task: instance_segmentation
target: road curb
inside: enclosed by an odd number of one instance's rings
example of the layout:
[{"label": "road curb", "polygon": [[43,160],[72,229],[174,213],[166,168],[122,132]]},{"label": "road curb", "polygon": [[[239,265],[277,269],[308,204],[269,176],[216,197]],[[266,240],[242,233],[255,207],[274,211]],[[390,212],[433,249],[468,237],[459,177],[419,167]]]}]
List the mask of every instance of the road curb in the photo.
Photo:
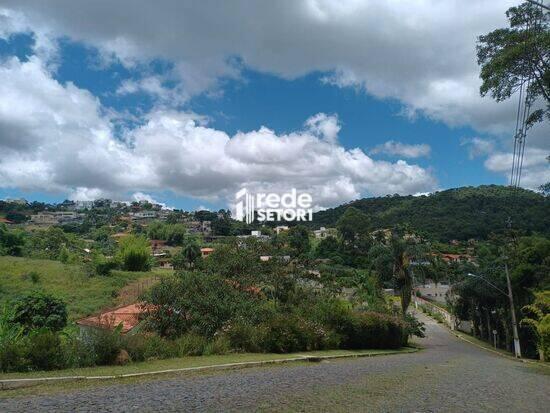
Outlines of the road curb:
[{"label": "road curb", "polygon": [[514,361],[539,366],[546,367],[550,367],[550,365],[534,360],[530,360],[522,358],[520,359],[510,355],[504,354],[503,353],[490,348],[485,347],[479,344],[469,340],[465,337],[456,333],[453,333],[456,337],[473,345],[482,349],[498,355],[502,357],[507,358]]},{"label": "road curb", "polygon": [[328,360],[346,358],[359,358],[412,353],[419,351],[417,348],[408,348],[405,350],[390,350],[382,352],[372,353],[357,353],[333,355],[299,355],[290,358],[243,362],[230,363],[202,366],[177,368],[135,373],[129,373],[114,375],[86,376],[77,375],[73,376],[47,377],[24,378],[8,379],[0,380],[0,390],[7,390],[53,382],[79,381],[96,380],[109,380],[148,376],[173,373],[231,369],[253,367],[304,361],[317,362]]}]

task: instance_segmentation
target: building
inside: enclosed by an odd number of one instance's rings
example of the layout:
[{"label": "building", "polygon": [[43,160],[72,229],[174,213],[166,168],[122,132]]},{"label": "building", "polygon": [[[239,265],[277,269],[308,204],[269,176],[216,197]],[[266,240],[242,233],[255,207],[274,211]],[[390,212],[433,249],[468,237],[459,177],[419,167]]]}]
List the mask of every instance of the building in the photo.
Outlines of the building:
[{"label": "building", "polygon": [[0,224],[12,224],[13,222],[3,217],[0,217]]},{"label": "building", "polygon": [[131,214],[131,218],[134,220],[149,219],[154,219],[158,216],[156,211],[145,210],[147,211],[142,211],[136,212]]},{"label": "building", "polygon": [[328,237],[329,236],[336,236],[337,232],[335,228],[330,228],[320,227],[320,229],[318,230],[314,230],[313,232],[315,236],[316,239],[323,239]]},{"label": "building", "polygon": [[28,204],[27,200],[26,200],[22,198],[14,199],[10,198],[6,198],[4,201],[4,202],[9,203],[11,203],[19,205],[26,205]]},{"label": "building", "polygon": [[140,323],[142,314],[144,314],[146,310],[145,303],[136,303],[121,307],[79,320],[77,322],[83,332],[90,329],[114,329],[120,325],[122,325],[122,333],[124,334],[129,332],[133,329]]},{"label": "building", "polygon": [[94,201],[85,201],[77,200],[79,201],[75,201],[73,208],[76,210],[81,210],[92,209],[94,205]]},{"label": "building", "polygon": [[466,262],[475,263],[475,260],[471,255],[467,254],[456,254],[441,253],[437,254],[432,254],[439,257],[444,261],[448,263],[453,263]]},{"label": "building", "polygon": [[31,223],[39,225],[54,225],[66,222],[71,222],[79,219],[83,216],[73,211],[68,211],[48,212],[46,211],[31,215]]},{"label": "building", "polygon": [[289,229],[289,227],[287,226],[276,226],[275,229],[276,234],[278,234],[283,231],[288,231]]},{"label": "building", "polygon": [[426,283],[420,285],[414,288],[421,296],[429,300],[433,300],[442,303],[446,303],[446,296],[450,288],[449,284],[442,282],[437,284],[430,280],[426,280]]},{"label": "building", "polygon": [[204,258],[208,257],[213,251],[214,253],[214,248],[205,247],[200,249],[201,253],[201,257]]}]

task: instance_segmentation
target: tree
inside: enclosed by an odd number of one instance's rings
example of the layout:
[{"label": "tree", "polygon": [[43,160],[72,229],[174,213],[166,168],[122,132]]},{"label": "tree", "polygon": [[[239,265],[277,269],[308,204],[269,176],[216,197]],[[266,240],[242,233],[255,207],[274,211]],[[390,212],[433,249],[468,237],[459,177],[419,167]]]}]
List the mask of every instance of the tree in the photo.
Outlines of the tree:
[{"label": "tree", "polygon": [[528,79],[532,80],[525,92],[528,103],[533,103],[540,99],[544,104],[546,108],[533,111],[527,120],[527,126],[542,121],[544,115],[550,119],[550,32],[549,28],[550,14],[542,12],[541,8],[530,3],[526,2],[516,7],[511,7],[506,13],[510,27],[496,30],[488,34],[480,36],[478,40],[477,51],[478,62],[481,66],[480,76],[483,82],[480,88],[480,92],[483,97],[490,92],[492,97],[499,102],[508,99]]},{"label": "tree", "polygon": [[550,291],[538,292],[533,304],[522,307],[522,312],[525,316],[520,322],[520,327],[530,330],[535,337],[537,350],[538,350],[540,360],[544,362],[546,357],[550,352]]},{"label": "tree", "polygon": [[162,336],[177,337],[187,332],[191,332],[211,338],[229,320],[239,315],[246,319],[253,317],[255,296],[238,288],[236,283],[232,283],[223,277],[212,274],[200,274],[196,272],[183,272],[179,277],[171,279],[164,279],[151,290],[148,300],[151,305],[148,318],[153,328]]},{"label": "tree", "polygon": [[316,257],[321,258],[328,258],[332,260],[337,263],[341,263],[342,259],[341,254],[341,246],[337,238],[333,236],[328,236],[320,241],[316,248],[315,253]]},{"label": "tree", "polygon": [[19,256],[22,254],[25,243],[24,233],[20,231],[12,231],[8,229],[6,225],[0,223],[0,255],[8,255]]},{"label": "tree", "polygon": [[182,270],[191,268],[195,268],[197,261],[201,258],[201,253],[199,245],[195,242],[188,242],[182,249],[175,254],[172,260],[172,263],[175,270]]},{"label": "tree", "polygon": [[122,264],[123,269],[130,271],[149,271],[151,264],[150,256],[151,252],[149,243],[145,237],[129,235],[120,239],[119,251],[117,257]]},{"label": "tree", "polygon": [[344,242],[351,245],[355,245],[357,241],[366,236],[368,236],[370,220],[368,216],[357,208],[352,207],[348,207],[342,216],[338,221],[336,225],[339,232]]},{"label": "tree", "polygon": [[14,303],[14,313],[12,321],[19,324],[24,327],[26,331],[43,328],[47,328],[53,331],[58,331],[63,329],[67,323],[67,310],[66,305],[62,300],[58,299],[51,295],[35,292],[21,298]]},{"label": "tree", "polygon": [[311,247],[310,242],[308,229],[302,225],[298,225],[291,228],[288,232],[288,239],[289,245],[293,250],[297,256],[303,255],[308,253]]}]

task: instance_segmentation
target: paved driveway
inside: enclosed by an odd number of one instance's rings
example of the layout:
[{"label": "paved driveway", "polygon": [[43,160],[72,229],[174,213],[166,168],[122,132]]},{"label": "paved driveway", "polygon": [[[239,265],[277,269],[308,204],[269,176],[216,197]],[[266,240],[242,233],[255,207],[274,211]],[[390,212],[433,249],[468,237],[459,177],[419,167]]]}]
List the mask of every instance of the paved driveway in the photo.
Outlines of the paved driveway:
[{"label": "paved driveway", "polygon": [[221,372],[196,376],[181,376],[133,384],[120,384],[75,391],[68,393],[8,399],[0,399],[0,411],[50,411],[61,412],[90,411],[95,412],[110,411],[114,412],[135,411],[153,412],[166,411],[290,411],[441,412],[485,412],[489,411],[512,412],[539,412],[550,411],[550,376],[537,368],[498,356],[457,339],[442,327],[431,321],[426,321],[428,337],[421,342],[427,348],[419,353],[282,366]]}]

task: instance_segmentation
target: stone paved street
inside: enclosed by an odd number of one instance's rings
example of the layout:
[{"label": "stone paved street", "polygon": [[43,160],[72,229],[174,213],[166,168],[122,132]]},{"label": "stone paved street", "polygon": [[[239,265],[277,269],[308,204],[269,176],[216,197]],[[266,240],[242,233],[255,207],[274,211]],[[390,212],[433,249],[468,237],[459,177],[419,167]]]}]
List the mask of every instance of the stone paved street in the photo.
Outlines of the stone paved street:
[{"label": "stone paved street", "polygon": [[550,411],[550,376],[537,368],[496,355],[459,340],[442,327],[427,320],[427,337],[420,342],[427,348],[419,353],[326,362],[220,372],[207,375],[178,377],[134,384],[120,384],[55,394],[7,399],[0,399],[0,412],[32,411],[76,412],[177,411],[287,411],[449,412],[460,411],[540,412]]}]

